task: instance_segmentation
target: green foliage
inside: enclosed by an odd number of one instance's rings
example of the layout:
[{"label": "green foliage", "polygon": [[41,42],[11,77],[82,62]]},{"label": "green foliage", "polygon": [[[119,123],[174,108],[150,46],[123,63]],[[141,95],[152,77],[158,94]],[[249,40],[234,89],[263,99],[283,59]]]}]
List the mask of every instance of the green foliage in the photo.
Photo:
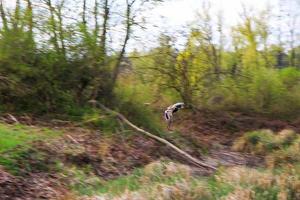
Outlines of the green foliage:
[{"label": "green foliage", "polygon": [[102,189],[103,185],[105,181],[95,175],[92,170],[90,166],[88,165],[84,167],[78,168],[80,167],[66,165],[63,163],[58,163],[58,168],[61,174],[69,179],[69,188],[77,193],[81,195],[91,195],[96,194],[98,190]]},{"label": "green foliage", "polygon": [[110,133],[114,133],[116,130],[120,125],[117,120],[115,116],[112,116],[102,112],[101,110],[95,109],[93,110],[91,110],[83,115],[81,120],[84,125],[87,125],[91,127],[98,128],[106,134]]},{"label": "green foliage", "polygon": [[27,161],[31,159],[28,158],[32,158],[36,161],[35,168],[41,170],[47,167],[44,161],[45,161],[44,155],[31,149],[31,145],[33,141],[48,139],[59,136],[61,134],[59,131],[55,131],[47,129],[34,128],[22,125],[17,125],[9,126],[11,125],[0,124],[0,165],[4,166],[6,169],[15,174],[19,173],[23,170],[30,170],[32,163],[27,163]]},{"label": "green foliage", "polygon": [[280,166],[284,166],[288,163],[290,164],[300,162],[300,141],[300,137],[296,137],[289,143],[291,144],[286,145],[285,148],[282,148],[278,150],[272,152],[271,154],[267,155],[266,159],[265,159],[268,166],[268,167],[273,168]]},{"label": "green foliage", "polygon": [[290,130],[283,130],[276,134],[269,130],[262,130],[260,131],[255,131],[246,133],[235,141],[233,147],[234,150],[248,152],[255,154],[264,155],[266,164],[269,168],[273,168],[286,165],[287,163],[291,164],[295,163],[300,162],[300,138],[294,131]]},{"label": "green foliage", "polygon": [[264,155],[279,149],[284,149],[291,145],[297,138],[296,134],[293,131],[289,130],[284,130],[276,134],[269,130],[260,130],[258,131],[254,131],[245,133],[244,135],[236,140],[233,146],[233,149],[238,151],[242,151],[249,152],[255,154],[264,154]]},{"label": "green foliage", "polygon": [[219,199],[227,195],[234,190],[234,187],[231,185],[227,183],[219,181],[215,178],[218,176],[213,176],[209,178],[207,182],[210,190],[213,195],[213,199]]},{"label": "green foliage", "polygon": [[[47,14],[41,16],[32,9],[40,9],[28,1],[18,3],[14,9],[8,10],[1,3],[0,54],[0,97],[1,110],[11,112],[31,112],[41,114],[51,114],[56,113],[68,115],[73,119],[78,119],[85,114],[89,100],[94,99],[118,109],[138,124],[151,130],[159,129],[158,119],[152,113],[153,107],[160,107],[180,99],[188,105],[216,110],[233,110],[251,112],[285,118],[293,118],[299,114],[300,106],[300,73],[296,66],[299,60],[299,46],[290,50],[284,49],[282,44],[270,45],[271,31],[270,20],[271,14],[269,9],[262,10],[253,15],[245,8],[241,17],[240,23],[233,27],[230,36],[230,50],[225,48],[226,39],[223,32],[223,20],[221,15],[217,18],[213,17],[209,5],[204,5],[188,36],[184,48],[178,50],[175,42],[177,38],[162,34],[159,39],[159,45],[145,52],[135,50],[131,55],[133,59],[125,58],[119,59],[119,53],[108,53],[106,34],[109,29],[100,31],[100,19],[96,12],[84,12],[86,18],[92,17],[99,20],[94,26],[84,20],[71,24],[65,18],[65,12],[70,8],[65,4],[57,4],[51,5],[51,0],[43,5],[48,9]],[[119,80],[119,87],[112,78],[116,72]],[[150,103],[158,100],[157,104],[150,108],[143,103]],[[294,66],[288,67],[288,57]],[[114,12],[109,12],[108,20]],[[114,66],[120,61],[120,66]]]},{"label": "green foliage", "polygon": [[[145,59],[142,55],[142,58],[134,62],[135,68],[140,68],[147,72],[145,76],[148,80],[155,79],[151,82],[153,86],[157,86],[163,90],[168,90],[178,95],[187,104],[191,103],[196,106],[216,110],[231,110],[255,113],[280,118],[294,118],[298,116],[300,108],[299,85],[299,68],[292,67],[288,67],[287,62],[287,56],[282,46],[269,44],[271,27],[269,23],[271,13],[269,8],[252,15],[250,11],[245,8],[241,17],[241,22],[232,28],[231,36],[233,50],[224,50],[223,44],[224,40],[222,36],[222,20],[217,22],[213,20],[209,7],[204,5],[202,11],[190,32],[183,50],[176,51],[173,42],[175,38],[165,35],[161,36],[159,46],[153,49]],[[218,34],[219,38],[215,38]]]},{"label": "green foliage", "polygon": [[253,70],[244,77],[226,77],[220,82],[204,90],[204,94],[199,102],[201,103],[203,107],[207,107],[214,110],[241,110],[245,112],[254,112],[279,118],[292,118],[297,116],[300,106],[300,99],[297,91],[299,88],[299,70],[292,68],[288,68],[280,70],[273,69],[261,68],[262,69]]},{"label": "green foliage", "polygon": [[259,170],[243,167],[235,167],[226,169],[216,176],[217,181],[221,183],[225,183],[229,185],[235,189],[225,197],[227,199],[243,199],[241,198],[250,199],[266,199],[270,200],[277,199],[284,199],[291,200],[297,198],[297,195],[299,195],[299,181],[298,166],[294,165],[289,168],[284,168],[279,171],[281,172],[274,172],[270,170]]},{"label": "green foliage", "polygon": [[31,142],[35,140],[46,138],[54,137],[60,134],[60,132],[56,131],[51,131],[47,129],[32,128],[21,124],[12,126],[0,123],[0,153],[11,150],[18,146],[26,146]]},{"label": "green foliage", "polygon": [[191,169],[187,166],[164,160],[166,161],[159,161],[151,163],[143,169],[135,170],[131,175],[118,178],[119,179],[104,182],[102,188],[98,190],[98,196],[100,196],[104,199],[109,199],[128,198],[139,197],[139,199],[161,199],[165,200],[170,199],[178,200],[183,198],[188,200],[211,199],[211,196],[205,183],[202,179],[193,178],[191,174]]},{"label": "green foliage", "polygon": [[145,128],[151,131],[157,132],[157,131],[161,130],[161,123],[160,123],[163,113],[159,114],[154,109],[151,104],[154,100],[153,92],[152,88],[148,85],[137,82],[133,82],[133,83],[126,86],[121,85],[116,88],[116,93],[118,101],[116,103],[120,113],[124,114],[130,120],[137,125]]},{"label": "green foliage", "polygon": [[126,190],[131,191],[135,191],[139,189],[140,189],[141,185],[139,181],[142,175],[142,170],[140,169],[136,169],[130,175],[121,177],[115,180],[107,181],[103,183],[101,188],[98,188],[100,189],[95,192],[100,193],[107,193],[113,195],[119,195],[123,194]]}]

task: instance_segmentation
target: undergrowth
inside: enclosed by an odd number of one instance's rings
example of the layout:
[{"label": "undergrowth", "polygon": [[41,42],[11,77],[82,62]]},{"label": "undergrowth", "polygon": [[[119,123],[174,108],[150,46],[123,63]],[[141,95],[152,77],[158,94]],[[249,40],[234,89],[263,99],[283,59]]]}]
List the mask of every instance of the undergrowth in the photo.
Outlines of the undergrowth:
[{"label": "undergrowth", "polygon": [[47,165],[43,165],[42,162],[38,164],[39,159],[44,161],[43,154],[31,148],[34,141],[50,139],[61,135],[61,131],[56,131],[45,128],[36,128],[23,125],[19,124],[15,125],[9,125],[0,123],[0,165],[4,166],[6,169],[14,174],[20,173],[20,172],[30,168],[32,163],[26,163],[27,159],[32,156],[36,162],[36,167],[42,169]]},{"label": "undergrowth", "polygon": [[218,200],[222,199],[227,200],[292,200],[300,198],[300,169],[299,164],[292,166],[275,169],[277,170],[267,169],[254,169],[241,166],[222,168],[214,175],[210,177],[204,177],[193,174],[193,169],[187,166],[169,161],[161,160],[152,163],[134,172],[133,174],[105,182],[101,181],[97,183],[93,194],[87,192],[90,186],[82,185],[84,189],[78,190],[84,194],[92,195],[87,199],[120,200],[130,200],[134,199],[143,200],[152,200],[156,199],[161,200]]},{"label": "undergrowth", "polygon": [[298,141],[299,137],[294,131],[290,130],[283,130],[277,134],[271,131],[272,130],[261,130],[249,132],[246,133],[235,141],[233,146],[233,150],[242,151],[248,152],[254,154],[260,154],[265,155],[271,152],[273,152],[280,149],[285,149],[289,147]]}]

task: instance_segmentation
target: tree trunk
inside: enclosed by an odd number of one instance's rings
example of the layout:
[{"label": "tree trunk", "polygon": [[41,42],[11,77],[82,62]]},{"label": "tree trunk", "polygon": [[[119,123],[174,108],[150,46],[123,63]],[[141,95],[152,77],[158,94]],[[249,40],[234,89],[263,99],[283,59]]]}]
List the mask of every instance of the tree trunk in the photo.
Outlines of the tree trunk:
[{"label": "tree trunk", "polygon": [[64,39],[65,39],[64,36],[63,20],[62,15],[62,9],[64,4],[64,0],[63,0],[59,6],[57,10],[56,14],[58,18],[58,22],[59,28],[58,26],[59,32],[59,37],[61,45],[62,54],[65,59],[66,59],[66,49]]},{"label": "tree trunk", "polygon": [[20,0],[17,0],[16,3],[14,16],[13,21],[13,26],[14,30],[18,30],[20,21]]},{"label": "tree trunk", "polygon": [[32,41],[34,40],[33,37],[33,11],[32,4],[30,0],[26,0],[27,4],[26,13],[27,20],[29,31],[28,30],[29,35],[29,39]]},{"label": "tree trunk", "polygon": [[8,25],[6,15],[3,4],[3,0],[0,0],[0,10],[1,18],[4,30],[4,31],[8,31]]},{"label": "tree trunk", "polygon": [[[98,41],[97,43],[98,39],[99,28],[98,17],[98,5],[99,7],[98,2],[98,0],[95,0],[94,11],[94,19],[95,23],[94,32],[94,37],[95,45],[98,45]],[[105,21],[105,17],[103,17],[104,22]]]},{"label": "tree trunk", "polygon": [[113,71],[112,78],[112,88],[110,89],[113,89],[116,83],[117,78],[119,74],[120,69],[122,60],[123,60],[124,56],[128,41],[130,37],[131,28],[133,23],[132,24],[133,19],[131,17],[131,8],[135,1],[135,0],[129,3],[128,0],[127,0],[126,19],[126,33],[125,38],[123,43],[122,48],[117,59],[117,61],[115,67]]},{"label": "tree trunk", "polygon": [[289,62],[290,66],[294,67],[295,65],[295,56],[296,58],[295,54],[296,56],[295,52],[294,43],[295,39],[294,38],[294,30],[295,29],[291,28],[290,33],[290,49],[291,49]]},{"label": "tree trunk", "polygon": [[53,35],[53,44],[56,51],[56,52],[60,54],[60,50],[58,42],[57,28],[56,23],[55,17],[55,13],[54,13],[55,11],[54,6],[53,8],[51,0],[46,0],[46,5],[47,5],[50,12],[50,19],[51,31]]},{"label": "tree trunk", "polygon": [[[102,31],[100,38],[100,49],[99,53],[97,50],[95,57],[98,57],[96,64],[96,76],[97,76],[94,82],[93,91],[91,95],[91,99],[98,99],[99,97],[99,91],[101,91],[106,94],[110,99],[111,97],[112,89],[110,80],[103,82],[107,82],[104,86],[99,82],[103,79],[111,79],[111,74],[107,73],[106,64],[106,58],[107,54],[106,45],[107,35],[108,23],[110,12],[108,2],[108,0],[105,0],[104,3],[103,7],[102,7],[104,12],[103,16]],[[98,4],[97,0],[95,0],[95,6],[94,10],[95,24],[94,36],[96,45],[98,48],[97,43],[98,31],[99,31],[97,15],[98,9]]]},{"label": "tree trunk", "polygon": [[86,0],[83,0],[83,6],[82,19],[83,24],[86,25],[87,21],[86,20]]},{"label": "tree trunk", "polygon": [[[103,18],[102,31],[100,45],[100,54],[103,66],[104,64],[105,66],[106,61],[105,63],[106,51],[106,44],[107,32],[109,16],[110,13],[108,4],[108,0],[105,0],[103,8],[104,12]],[[98,28],[97,26],[94,28]]]}]

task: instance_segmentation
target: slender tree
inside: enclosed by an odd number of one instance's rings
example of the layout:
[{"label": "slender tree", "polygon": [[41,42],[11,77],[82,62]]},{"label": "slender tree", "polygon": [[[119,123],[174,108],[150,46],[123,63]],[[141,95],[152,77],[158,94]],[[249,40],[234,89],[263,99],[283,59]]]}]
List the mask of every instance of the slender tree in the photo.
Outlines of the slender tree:
[{"label": "slender tree", "polygon": [[61,0],[61,1],[58,5],[56,10],[55,8],[55,12],[58,20],[58,32],[60,43],[62,55],[63,55],[64,59],[66,59],[66,51],[65,38],[64,34],[65,35],[64,31],[63,22],[62,10],[64,6],[65,2],[65,0]]},{"label": "slender tree", "polygon": [[0,13],[3,26],[4,31],[7,31],[8,30],[8,26],[7,17],[4,9],[3,0],[0,0]]},{"label": "slender tree", "polygon": [[56,52],[60,54],[60,49],[59,45],[58,38],[59,37],[57,33],[57,22],[55,16],[55,11],[56,13],[54,6],[53,8],[52,1],[50,0],[43,0],[47,6],[50,13],[50,17],[49,21],[50,29],[52,36],[51,40],[54,47],[56,51]]}]

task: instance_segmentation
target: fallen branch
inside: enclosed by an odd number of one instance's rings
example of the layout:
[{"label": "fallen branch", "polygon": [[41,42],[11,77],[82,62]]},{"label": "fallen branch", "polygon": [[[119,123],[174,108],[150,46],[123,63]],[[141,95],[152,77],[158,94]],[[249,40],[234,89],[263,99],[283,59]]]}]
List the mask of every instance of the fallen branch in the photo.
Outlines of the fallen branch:
[{"label": "fallen branch", "polygon": [[102,109],[108,113],[115,115],[118,118],[135,130],[153,139],[166,145],[184,157],[188,160],[195,165],[199,167],[211,169],[216,170],[216,168],[201,161],[193,157],[189,154],[179,148],[173,144],[166,140],[162,138],[152,134],[138,127],[129,121],[126,117],[119,113],[110,109],[103,105],[99,103],[98,104],[101,108]]},{"label": "fallen branch", "polygon": [[15,117],[11,114],[7,114],[7,115],[12,122],[15,123],[19,123],[19,122],[16,117]]},{"label": "fallen branch", "polygon": [[70,135],[66,135],[72,142],[76,144],[81,144],[76,140]]}]

